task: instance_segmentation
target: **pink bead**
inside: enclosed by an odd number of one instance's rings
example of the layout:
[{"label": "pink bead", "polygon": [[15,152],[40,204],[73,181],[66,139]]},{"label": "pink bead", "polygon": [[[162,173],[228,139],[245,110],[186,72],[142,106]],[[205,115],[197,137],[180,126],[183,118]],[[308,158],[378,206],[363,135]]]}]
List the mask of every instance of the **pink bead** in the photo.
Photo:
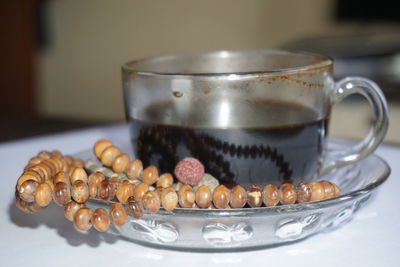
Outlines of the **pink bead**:
[{"label": "pink bead", "polygon": [[203,176],[204,174],[204,167],[200,161],[195,158],[194,158],[189,157],[182,160],[176,165],[174,173],[179,181],[185,184],[193,185],[197,185]]}]

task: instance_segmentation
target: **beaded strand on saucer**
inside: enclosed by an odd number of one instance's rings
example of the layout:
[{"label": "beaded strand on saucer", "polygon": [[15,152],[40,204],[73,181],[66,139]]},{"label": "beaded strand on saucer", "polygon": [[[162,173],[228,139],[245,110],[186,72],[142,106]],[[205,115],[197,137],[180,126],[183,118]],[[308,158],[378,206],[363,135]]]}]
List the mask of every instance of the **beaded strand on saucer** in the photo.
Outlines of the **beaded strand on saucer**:
[{"label": "beaded strand on saucer", "polygon": [[[72,222],[78,230],[87,231],[93,226],[97,231],[104,232],[109,228],[110,223],[120,226],[125,224],[129,216],[135,219],[141,218],[146,210],[151,213],[156,213],[162,208],[167,211],[172,211],[177,208],[224,209],[284,205],[322,200],[335,197],[340,194],[338,186],[328,181],[316,181],[308,183],[301,183],[296,186],[290,183],[283,183],[279,188],[271,183],[260,188],[257,184],[245,189],[242,185],[236,185],[230,188],[222,184],[211,187],[203,184],[195,185],[203,175],[204,171],[193,172],[194,169],[199,170],[202,166],[191,165],[189,170],[185,170],[185,164],[201,164],[196,159],[190,158],[182,161],[179,174],[175,170],[175,175],[181,182],[174,185],[174,176],[169,173],[158,174],[158,170],[155,166],[151,165],[144,168],[140,159],[131,159],[110,141],[103,138],[94,144],[93,151],[103,166],[96,171],[90,173],[82,160],[64,155],[58,151],[41,151],[34,157],[30,159],[22,174],[17,180],[15,198],[17,207],[27,213],[34,213],[46,207],[53,201],[64,208],[65,217]],[[85,205],[89,198],[113,202],[107,211],[102,208],[93,210]],[[191,176],[190,183],[186,181],[185,175]],[[107,176],[103,170],[106,170],[113,175]]]}]

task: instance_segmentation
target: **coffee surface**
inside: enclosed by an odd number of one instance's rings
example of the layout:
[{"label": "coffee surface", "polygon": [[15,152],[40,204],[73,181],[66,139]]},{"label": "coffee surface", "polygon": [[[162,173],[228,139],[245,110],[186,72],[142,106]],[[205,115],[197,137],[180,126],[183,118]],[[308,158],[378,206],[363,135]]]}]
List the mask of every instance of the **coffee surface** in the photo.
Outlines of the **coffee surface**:
[{"label": "coffee surface", "polygon": [[173,102],[161,102],[148,106],[143,112],[142,119],[130,119],[134,150],[137,156],[143,161],[144,165],[154,164],[163,172],[173,173],[176,164],[185,157],[194,157],[198,159],[204,164],[206,172],[211,174],[225,184],[257,184],[274,183],[278,184],[286,180],[297,182],[302,179],[311,177],[316,171],[319,165],[326,134],[327,119],[318,117],[317,113],[311,109],[295,104],[259,99],[252,101],[199,102],[186,105],[178,105]]}]

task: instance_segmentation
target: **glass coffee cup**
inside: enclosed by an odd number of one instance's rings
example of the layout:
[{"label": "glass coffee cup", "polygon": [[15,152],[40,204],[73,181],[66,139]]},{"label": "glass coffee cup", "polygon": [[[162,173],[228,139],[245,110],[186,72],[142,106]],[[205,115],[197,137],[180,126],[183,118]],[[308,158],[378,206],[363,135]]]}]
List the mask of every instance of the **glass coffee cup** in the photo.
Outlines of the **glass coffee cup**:
[{"label": "glass coffee cup", "polygon": [[[384,138],[388,125],[388,114],[386,101],[379,87],[367,78],[349,77],[336,82],[332,78],[333,61],[322,55],[273,50],[256,51],[220,51],[190,54],[167,55],[129,62],[123,65],[123,82],[126,116],[129,124],[133,147],[136,157],[140,158],[145,166],[156,165],[161,173],[166,172],[173,173],[176,164],[185,157],[195,157],[203,163],[206,172],[214,176],[222,183],[230,185],[239,184],[243,185],[256,184],[263,185],[268,183],[279,184],[286,181],[296,183],[307,182],[338,167],[354,163],[372,153]],[[368,100],[372,107],[375,120],[367,136],[359,143],[342,151],[329,151],[327,144],[329,119],[333,105],[351,94],[360,94]]]}]

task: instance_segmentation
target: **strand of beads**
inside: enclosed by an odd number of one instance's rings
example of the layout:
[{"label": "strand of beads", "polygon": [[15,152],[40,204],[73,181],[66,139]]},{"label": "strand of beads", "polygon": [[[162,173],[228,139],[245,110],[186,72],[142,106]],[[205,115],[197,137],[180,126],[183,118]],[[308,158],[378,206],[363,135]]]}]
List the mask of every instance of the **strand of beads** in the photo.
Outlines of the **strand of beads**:
[{"label": "strand of beads", "polygon": [[[213,191],[206,185],[198,186],[196,190],[190,184],[185,184],[175,189],[173,185],[174,178],[172,174],[166,173],[159,176],[156,166],[148,166],[144,171],[140,160],[136,159],[131,161],[127,155],[123,153],[108,140],[103,139],[95,143],[94,152],[105,166],[111,166],[114,172],[125,172],[129,180],[120,179],[121,176],[106,176],[98,171],[88,174],[83,168],[83,161],[67,156],[63,156],[59,151],[47,152],[43,151],[30,160],[22,175],[18,179],[16,187],[16,204],[22,211],[30,213],[35,212],[49,205],[52,200],[59,205],[64,207],[64,213],[66,218],[74,223],[76,228],[84,231],[89,230],[92,226],[99,231],[106,231],[111,223],[120,226],[125,224],[128,216],[137,219],[142,217],[145,210],[151,213],[156,213],[162,208],[169,211],[179,208],[223,209],[250,207],[271,206],[308,202],[331,198],[339,195],[339,188],[334,184],[327,181],[313,182],[307,184],[301,183],[296,187],[288,183],[283,184],[279,188],[271,184],[266,185],[262,189],[255,184],[246,189],[238,184],[230,189],[223,185],[217,185]],[[112,202],[108,212],[101,208],[93,210],[85,205],[89,198],[96,198]],[[108,168],[99,168],[104,171]],[[129,169],[129,165],[134,166]]]}]

